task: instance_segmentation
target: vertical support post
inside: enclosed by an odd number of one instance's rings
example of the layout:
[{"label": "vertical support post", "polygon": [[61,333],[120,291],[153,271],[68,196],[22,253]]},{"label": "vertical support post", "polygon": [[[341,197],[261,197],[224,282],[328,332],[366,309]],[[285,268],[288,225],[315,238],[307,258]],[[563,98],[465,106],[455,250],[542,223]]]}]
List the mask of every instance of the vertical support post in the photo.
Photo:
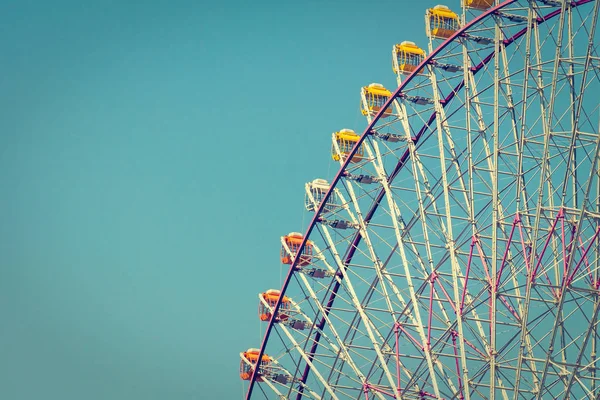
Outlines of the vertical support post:
[{"label": "vertical support post", "polygon": [[397,380],[397,390],[400,391],[401,387],[401,373],[400,369],[399,352],[399,327],[398,323],[394,323],[394,330],[396,342],[395,347],[396,358]]},{"label": "vertical support post", "polygon": [[496,291],[497,291],[500,284],[502,272],[506,263],[507,258],[511,243],[512,243],[512,239],[516,225],[520,220],[519,214],[517,213],[513,222],[511,230],[506,247],[506,248],[504,252],[502,261],[498,275],[496,283]]},{"label": "vertical support post", "polygon": [[542,249],[542,251],[539,256],[538,261],[531,275],[530,281],[533,283],[535,282],[535,278],[538,270],[541,264],[543,257],[551,239],[556,227],[559,218],[563,218],[562,217],[565,211],[561,208],[559,211],[557,216],[552,225],[550,230],[548,234],[548,237]]},{"label": "vertical support post", "polygon": [[460,308],[459,306],[460,317],[462,317],[467,286],[469,275],[472,260],[473,252],[473,247],[474,247],[477,240],[476,236],[474,235],[473,234],[472,241],[470,247],[470,249],[468,261],[466,270],[464,283],[463,288],[463,292],[462,294]]},{"label": "vertical support post", "polygon": [[429,281],[430,287],[429,303],[428,318],[427,341],[427,351],[431,351],[431,329],[433,310],[433,297],[435,277],[435,271],[431,276]]},{"label": "vertical support post", "polygon": [[568,279],[566,283],[567,286],[571,283],[575,276],[583,261],[586,257],[591,248],[594,243],[600,232],[600,227],[598,227],[588,246],[571,274]]},{"label": "vertical support post", "polygon": [[458,354],[456,342],[456,336],[459,334],[455,331],[454,330],[451,334],[453,345],[453,349],[455,357],[456,370],[457,374],[459,390],[459,399],[462,400],[464,399],[462,384],[462,380],[460,375],[460,371],[458,358]]},{"label": "vertical support post", "polygon": [[525,244],[523,229],[521,221],[519,221],[519,228],[521,243],[523,251],[523,256],[525,263],[527,271],[527,276],[531,276],[532,270],[530,264],[530,258],[528,252],[528,248]]}]

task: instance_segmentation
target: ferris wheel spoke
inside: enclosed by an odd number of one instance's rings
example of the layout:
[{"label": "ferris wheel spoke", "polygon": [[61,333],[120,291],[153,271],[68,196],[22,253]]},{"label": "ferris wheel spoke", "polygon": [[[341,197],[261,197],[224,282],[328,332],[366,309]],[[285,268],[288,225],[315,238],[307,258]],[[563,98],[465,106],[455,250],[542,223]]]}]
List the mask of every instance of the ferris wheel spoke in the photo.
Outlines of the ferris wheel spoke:
[{"label": "ferris wheel spoke", "polygon": [[[341,340],[337,331],[333,326],[336,325],[329,325],[329,329],[332,333],[337,343],[336,349],[339,350],[332,356],[337,357],[341,352],[351,367],[358,378],[358,380],[347,375],[346,374],[347,382],[353,381],[358,388],[362,383],[360,378],[361,372],[356,366],[347,348]],[[328,324],[332,323],[328,316],[328,314],[316,297],[316,294],[312,290],[306,277],[302,276],[301,277],[314,300],[316,301],[321,314]],[[324,387],[326,391],[331,392],[330,387],[331,383],[328,379]],[[315,351],[311,351],[309,356],[307,356],[308,360],[314,358],[316,353]],[[308,366],[312,367],[311,363],[306,362]],[[322,332],[321,335],[326,336]],[[313,372],[315,371],[311,368]],[[320,379],[325,379],[321,377]]]},{"label": "ferris wheel spoke", "polygon": [[[426,237],[426,249],[430,266],[430,273],[426,272],[425,264],[419,256],[418,262],[423,272],[423,284],[417,293],[422,293],[422,289],[429,285],[429,307],[425,308],[429,315],[428,329],[426,341],[423,341],[422,348],[432,349],[431,342],[432,338],[431,334],[432,330],[432,325],[431,320],[434,315],[434,310],[432,308],[434,301],[439,308],[442,316],[435,315],[445,326],[436,329],[443,329],[440,335],[444,335],[450,328],[447,323],[450,319],[447,313],[446,308],[448,303],[442,302],[435,289],[435,282],[438,276],[435,272],[435,268],[431,263],[432,258],[431,253],[431,245]],[[435,365],[437,366],[440,374],[447,382],[452,392],[456,392],[456,388],[450,378],[445,372],[443,368],[443,364],[437,360],[434,360]],[[418,254],[414,243],[408,247],[412,247],[413,253]],[[421,199],[419,188],[417,184],[417,197]],[[399,208],[394,203],[394,207],[397,211],[400,216]],[[417,155],[413,153],[412,159],[416,161]],[[425,332],[421,330],[418,333],[423,337]],[[410,233],[405,233],[407,239],[410,239]],[[420,207],[422,209],[422,201],[419,199]],[[440,289],[441,279],[438,284],[438,290]],[[441,289],[444,290],[442,285]]]},{"label": "ferris wheel spoke", "polygon": [[[437,388],[436,375],[433,364],[437,365],[441,377],[446,380],[452,392],[456,392],[456,388],[451,380],[445,373],[442,363],[437,361],[433,361],[427,353],[431,351],[431,320],[434,311],[431,307],[433,303],[434,296],[433,295],[434,291],[433,284],[435,280],[435,276],[432,277],[433,271],[431,249],[427,235],[427,229],[424,227],[427,256],[430,266],[430,273],[425,274],[426,279],[430,279],[431,283],[429,297],[429,311],[424,307],[429,316],[428,331],[426,336],[424,329],[418,329],[417,333],[421,338],[422,344],[421,346],[426,352],[426,357],[429,370],[429,375],[433,380],[434,390],[439,397],[439,389]],[[394,224],[397,240],[401,237],[400,228],[397,221],[401,220],[401,215],[398,206],[393,199],[389,185],[387,185],[387,179],[381,179],[388,200],[388,204]],[[418,309],[419,302],[414,301],[414,295],[412,302],[417,320],[417,327],[422,327],[424,322],[420,320]],[[422,210],[422,199],[420,187],[416,180],[416,191],[420,209]],[[416,155],[414,151],[414,145],[409,141],[409,148],[413,162],[413,167],[416,163]],[[436,301],[441,307],[441,311],[444,315],[444,322],[449,320],[443,305],[439,304],[439,297],[435,294]],[[375,143],[374,145],[377,155],[376,159],[381,162],[381,156]],[[404,246],[403,242],[399,240],[398,245],[402,247]],[[419,262],[422,266],[425,273],[425,263]],[[414,177],[417,175],[413,168]],[[421,211],[421,218],[424,219],[423,214]],[[426,286],[425,281],[422,287]],[[417,293],[421,292],[418,289]]]},{"label": "ferris wheel spoke", "polygon": [[[392,324],[396,318],[389,294],[387,292],[387,288],[386,284],[390,286],[395,296],[401,304],[405,303],[398,289],[383,267],[382,263],[374,252],[370,238],[363,220],[359,220],[359,221],[363,242],[368,249],[377,275],[380,288],[383,298],[386,303],[392,318]],[[386,372],[388,381],[391,377],[391,375],[387,366],[387,360],[378,354],[379,362]],[[390,387],[395,388],[394,390],[397,396],[401,396],[395,383],[391,383]],[[350,188],[350,195],[355,198],[356,196]],[[382,337],[380,337],[380,342],[385,343]],[[360,210],[357,209],[357,215],[360,215]],[[354,200],[355,206],[357,206],[357,202]]]},{"label": "ferris wheel spoke", "polygon": [[[555,344],[555,340],[560,328],[566,319],[562,314],[563,309],[566,297],[573,290],[568,285],[570,278],[566,278],[560,288],[559,297],[555,319],[550,340],[550,350],[547,355],[541,379],[542,388],[547,377],[550,365],[550,358],[553,354]],[[593,174],[587,180],[585,196],[581,204],[581,210],[578,216],[576,228],[574,229],[575,233],[572,242],[576,243],[582,229],[584,221],[587,220],[585,211],[588,206],[587,198],[593,183],[598,184]],[[569,276],[575,257],[570,255],[565,262],[565,274]],[[595,155],[592,170],[596,169],[598,157],[600,157],[600,141],[596,144]],[[597,317],[597,306],[594,315],[593,322]],[[594,226],[594,219],[591,219],[591,225]],[[542,395],[542,391],[539,392],[538,399]],[[586,339],[585,344],[588,344]]]},{"label": "ferris wheel spoke", "polygon": [[338,398],[333,391],[328,382],[326,382],[321,374],[318,369],[312,361],[312,360],[305,352],[290,331],[285,325],[281,324],[278,327],[282,330],[293,346],[300,355],[305,362],[310,366],[313,373],[317,378],[324,388],[324,390],[330,394],[333,399],[338,399]]},{"label": "ferris wheel spoke", "polygon": [[[365,233],[362,233],[362,237],[363,236],[368,239],[368,235],[365,231]],[[379,180],[382,181],[386,180],[383,177]],[[391,283],[393,285],[394,285],[392,280]],[[380,173],[380,178],[381,176],[381,171]]]},{"label": "ferris wheel spoke", "polygon": [[[495,209],[496,222],[492,222],[492,226],[499,226],[498,230],[492,230],[492,236],[488,239],[495,243],[500,239],[507,240],[508,235],[505,228],[501,223],[506,217],[504,210],[509,205],[504,205],[500,195],[511,187],[499,187],[498,176],[491,175],[492,171],[499,171],[506,170],[510,171],[510,167],[507,160],[494,158],[491,157],[490,146],[486,144],[485,137],[483,139],[485,154],[484,160],[487,164],[487,169],[494,187],[498,187],[495,197],[495,199],[491,199]],[[499,87],[494,87],[495,97],[498,98],[502,95],[506,101],[508,113],[507,113],[516,146],[518,142],[516,132],[516,116],[514,111],[510,112],[514,107],[512,99],[512,92],[510,80],[510,76],[516,74],[518,71],[509,72],[508,67],[509,60],[505,57],[505,52],[502,52],[503,72],[503,83],[505,88],[505,92],[501,92]],[[469,84],[466,92],[467,100],[467,104],[472,104],[477,117],[475,122],[481,132],[485,131],[488,125],[497,126],[500,115],[494,114],[495,121],[490,124],[485,123],[481,107],[483,103],[478,100],[479,93],[482,92],[475,89],[477,87],[473,74],[469,74],[465,79]],[[515,310],[508,302],[504,294],[496,297],[500,299],[499,304],[507,310],[518,322],[519,316]],[[499,276],[499,271],[495,268],[490,268],[490,272],[488,280],[490,287],[496,287],[496,293],[499,289],[497,280]],[[514,298],[520,299],[519,287],[513,273]],[[475,167],[478,163],[471,158],[473,152],[473,144],[469,144],[470,149],[469,163]],[[491,259],[496,261],[499,253],[498,249],[491,249],[494,255]],[[496,72],[495,81],[499,78],[499,72],[498,61],[495,68]],[[502,153],[506,153],[506,149],[513,144],[503,144]],[[502,168],[497,162],[504,161],[509,168]],[[474,185],[471,182],[470,187],[471,197],[475,194],[472,189]],[[510,254],[508,246],[504,251],[505,254]],[[506,396],[506,386],[502,391],[504,396]],[[498,321],[490,321],[491,325],[497,324]],[[493,385],[490,385],[490,393],[493,393]],[[470,132],[470,124],[469,122],[466,129]],[[494,147],[499,148],[499,143],[495,143]],[[506,284],[501,290],[506,291]],[[518,146],[515,153],[519,154]],[[520,20],[527,20],[523,16]],[[498,336],[491,334],[491,338]],[[509,263],[514,272],[512,263]],[[501,380],[497,383],[502,386]],[[476,224],[474,232],[477,233]],[[499,374],[501,372],[500,367],[498,367]],[[490,88],[484,88],[484,92]],[[489,255],[484,259],[490,259]],[[493,57],[497,60],[500,57]],[[513,172],[510,176],[515,176]],[[496,307],[491,307],[495,311]],[[467,119],[470,123],[471,118]],[[485,237],[480,234],[477,236]],[[493,137],[497,137],[496,133]],[[523,308],[519,305],[519,309]]]},{"label": "ferris wheel spoke", "polygon": [[[444,204],[442,208],[446,211],[446,223],[440,222],[442,231],[446,237],[445,243],[448,249],[452,274],[452,285],[454,289],[454,294],[456,321],[457,331],[452,331],[452,335],[456,334],[458,338],[461,365],[466,366],[465,334],[464,333],[462,316],[458,309],[460,284],[459,279],[460,268],[457,257],[455,245],[456,241],[453,231],[453,216],[456,220],[456,212],[452,216],[450,203],[452,198],[456,204],[461,204],[450,192],[450,184],[447,174],[448,167],[445,158],[444,140],[443,131],[448,144],[451,163],[455,167],[457,176],[455,180],[459,182],[459,191],[462,192],[465,208],[459,206],[466,217],[465,221],[458,221],[459,225],[469,220],[473,220],[472,215],[472,210],[473,203],[469,201],[469,193],[464,178],[465,174],[458,162],[458,158],[452,138],[445,111],[441,105],[436,75],[432,69],[430,76],[437,116],[436,118],[441,170],[441,183],[443,187]],[[469,376],[464,366],[461,380],[458,359],[456,365],[457,369],[456,374],[459,380],[460,393],[468,400],[471,393]],[[470,71],[470,65],[463,60],[462,71]],[[456,340],[453,344],[456,351]],[[432,45],[430,39],[430,50]]]},{"label": "ferris wheel spoke", "polygon": [[[367,331],[372,329],[372,333],[368,333],[374,345],[378,347],[383,341],[381,336],[379,335],[377,325],[376,320],[365,319],[366,315],[364,311],[368,309],[366,306],[362,306],[357,309],[361,316],[361,320]],[[347,182],[345,188],[350,196],[355,209],[350,215],[354,222],[358,222],[360,225],[360,217],[357,221],[355,214],[360,216],[360,210],[358,207],[358,200],[351,182]],[[356,305],[357,299],[354,289],[348,274],[353,273],[342,265],[342,271],[343,277],[342,282],[351,295],[353,301]],[[368,250],[365,254],[371,261],[377,262],[376,257],[369,242],[368,235],[365,235],[363,231]],[[388,313],[393,312],[394,307],[390,302],[389,297],[386,293],[384,288],[383,298],[387,305]],[[341,260],[337,254],[337,262],[341,264]],[[374,340],[376,335],[379,340]],[[374,309],[370,309],[371,313],[373,313]],[[377,355],[381,360],[381,355]]]},{"label": "ferris wheel spoke", "polygon": [[[331,357],[334,358],[340,354],[340,348],[346,359],[348,359],[350,364],[354,369],[354,376],[360,375],[359,371],[355,368],[351,358],[346,351],[346,348],[339,338],[334,328],[332,332],[336,338],[338,345],[336,346],[329,340],[327,335],[321,329],[324,323],[322,323],[316,326],[312,323],[311,327],[316,333],[315,343],[321,337],[325,338],[332,348]],[[307,277],[307,272],[316,270],[313,268],[305,269],[304,272],[301,268],[295,276],[299,278],[303,287],[310,292],[309,297],[312,301],[311,307],[326,316],[328,311],[323,308]],[[322,250],[317,246],[313,244],[313,259],[314,263],[324,264],[327,269],[316,269],[319,271],[332,271],[333,269],[324,258]],[[309,354],[306,355],[305,348],[303,358],[306,363],[308,368],[314,369],[314,362],[323,363],[318,359],[326,356],[321,352],[315,361],[315,353],[316,349],[312,348]],[[330,393],[334,390],[341,390],[338,388],[330,388],[331,384],[322,385],[325,391]],[[289,253],[291,253],[290,247],[286,246],[285,241],[282,241],[282,247]],[[315,279],[316,274],[311,274],[313,283],[319,280]],[[301,379],[301,383],[306,381],[305,373]],[[327,366],[328,370],[333,367],[329,364],[322,364]],[[335,326],[328,319],[328,326]],[[305,340],[305,347],[312,341]],[[327,286],[321,286],[324,291]],[[302,389],[298,394],[302,396]],[[323,383],[323,378],[318,379]],[[335,273],[330,276],[335,276]],[[307,319],[310,324],[310,319]]]},{"label": "ferris wheel spoke", "polygon": [[[577,156],[576,149],[580,148],[585,151],[586,146],[581,141],[578,137],[580,128],[579,122],[582,116],[584,101],[585,89],[590,83],[588,77],[593,49],[593,40],[596,30],[598,15],[598,7],[596,6],[590,17],[592,21],[588,39],[588,44],[583,67],[581,73],[581,83],[578,91],[578,95],[574,92],[575,86],[574,77],[572,40],[568,42],[569,56],[568,62],[569,64],[570,92],[571,97],[570,106],[572,114],[570,124],[572,128],[568,154],[567,164],[563,181],[561,205],[566,205],[566,200],[567,190],[565,186],[569,183],[573,184],[572,193],[572,200],[575,207],[578,205],[578,194],[582,196],[583,185],[577,187]],[[572,18],[569,18],[569,29],[572,29]],[[584,154],[590,160],[589,154]],[[569,10],[569,16],[571,16],[570,8]],[[585,202],[587,198],[586,196],[583,201]]]},{"label": "ferris wheel spoke", "polygon": [[[429,238],[426,211],[424,204],[421,186],[425,187],[429,197],[430,189],[421,164],[420,159],[414,145],[410,146],[412,164],[413,168],[412,172],[415,184],[415,191],[418,203],[419,215],[418,219],[421,221],[421,230],[424,241],[422,247],[424,247],[427,262],[419,262],[425,271],[425,264],[429,264],[429,269],[428,278],[430,282],[429,295],[430,306],[433,299],[434,286],[433,285],[437,277],[433,263],[434,257],[433,258],[432,244]],[[428,308],[429,319],[427,337],[425,333],[422,329],[418,332],[422,336],[422,340],[428,352],[431,352],[431,318],[434,311],[429,307],[423,307],[425,311]],[[441,216],[432,217],[439,222],[442,232],[446,230],[444,224],[440,221]],[[440,304],[441,309],[444,315],[444,322],[449,321],[449,317],[445,312],[444,306]],[[413,242],[413,253],[418,255]],[[440,215],[439,212],[434,207],[434,214]],[[420,177],[424,177],[425,179],[422,183]],[[406,238],[409,240],[411,236],[407,234]],[[434,375],[431,370],[429,374]],[[417,257],[420,261],[422,257]]]},{"label": "ferris wheel spoke", "polygon": [[[417,154],[415,153],[414,152],[411,158],[415,164],[416,163],[417,163],[419,158]],[[444,225],[443,223],[440,223],[440,226],[442,230],[445,230]],[[435,201],[432,201],[432,204],[435,210]],[[419,204],[421,204],[421,208],[423,208],[422,205],[422,201],[419,201]],[[412,173],[416,176],[418,176],[419,175],[415,172]],[[418,179],[414,179],[417,181],[418,183]],[[436,212],[436,214],[439,214],[439,212]],[[428,188],[428,192],[430,191]],[[441,181],[437,182],[440,183]],[[420,218],[423,219],[423,217]],[[430,259],[432,258],[430,257],[429,257]]]},{"label": "ferris wheel spoke", "polygon": [[[325,332],[321,330],[323,323],[317,326],[313,326],[318,336],[326,339],[330,349],[331,349],[329,358],[333,359],[338,356],[341,352],[354,370],[353,375],[346,375],[346,385],[354,379],[353,376],[360,376],[360,371],[355,367],[351,357],[347,349],[337,333],[333,326],[337,325],[337,321],[335,324],[327,317],[327,312],[323,307],[305,274],[297,274],[305,288],[310,292],[309,296],[313,301],[321,314],[324,315],[330,331],[336,340],[335,343],[331,340]],[[326,356],[322,351],[317,354],[313,348],[310,353],[306,353],[306,349],[302,349],[305,355],[303,360],[313,369],[316,361],[329,369],[333,368],[332,364],[323,363],[322,358]],[[345,392],[339,392],[340,389],[329,382],[323,386],[325,391],[335,391],[340,395]],[[305,342],[305,346],[313,342],[307,335]],[[356,381],[356,386],[360,388],[362,381]],[[302,377],[301,382],[305,381],[307,377]],[[346,397],[351,396],[346,393]]]},{"label": "ferris wheel spoke", "polygon": [[[377,284],[378,280],[377,278],[371,285],[367,294],[363,300],[363,304],[367,304],[371,299],[372,294],[374,293],[374,289]],[[411,378],[411,372],[404,365],[399,359],[398,355],[396,353],[397,365],[397,369],[401,368],[406,377],[407,375],[409,380]],[[356,334],[356,331],[352,329],[349,329],[345,339],[346,343],[352,343]],[[384,269],[387,264],[390,258],[389,258],[383,263]],[[356,322],[357,318],[356,315],[353,320],[352,325]],[[387,273],[386,275],[393,277],[393,274]],[[385,341],[387,342],[390,340],[389,335]],[[370,371],[367,375],[368,376],[372,375]],[[393,358],[395,356],[393,354],[389,357]],[[373,379],[371,379],[369,383],[373,383]],[[405,304],[403,299],[401,304]],[[404,306],[404,310],[407,308]],[[393,255],[394,250],[392,250]],[[408,318],[408,316],[405,317]]]},{"label": "ferris wheel spoke", "polygon": [[[543,153],[545,158],[546,157],[546,161],[542,161],[543,167],[545,169],[547,164],[548,166],[549,161],[551,158],[547,156],[549,154],[547,148]],[[540,222],[539,216],[536,222],[536,227],[534,227],[534,234],[538,231],[538,227]],[[539,194],[539,196],[541,196],[543,192],[543,187],[544,186],[540,185]],[[523,324],[525,324],[527,320],[527,310],[525,310],[525,316]],[[549,203],[552,207],[552,192],[548,195],[551,197],[549,199],[550,203]],[[519,388],[518,384],[520,375],[518,371],[517,376],[517,383],[516,387]],[[543,183],[544,176],[548,176],[547,174],[541,173],[542,181]],[[517,395],[517,391],[515,391],[515,399]],[[538,47],[537,53],[539,54],[539,49]],[[553,91],[555,87],[553,84]],[[531,257],[533,257],[533,251]],[[519,366],[522,363],[518,363]],[[528,291],[530,291],[529,288],[528,286]],[[547,362],[546,364],[546,369],[547,367]],[[547,122],[545,125],[547,126]],[[550,128],[546,128],[547,130]],[[526,302],[528,302],[527,300],[526,298]],[[551,112],[550,115],[552,115]],[[540,215],[539,212],[538,215]],[[556,67],[555,70],[556,72]]]},{"label": "ferris wheel spoke", "polygon": [[[398,339],[396,336],[396,350],[395,354],[390,351],[387,353],[388,359],[392,360],[395,358],[396,363],[398,384],[396,386],[400,388],[402,387],[400,381],[400,368],[405,377],[406,377],[410,380],[412,377],[412,372],[408,369],[400,359],[398,351]],[[376,365],[374,362],[365,376],[371,377],[368,384],[373,384],[373,382],[380,383],[384,377],[383,371],[380,371],[381,373],[379,378],[374,378]],[[375,285],[377,285],[377,279],[375,279],[371,285],[367,294],[363,299],[363,303],[366,304],[371,300]],[[349,329],[346,334],[345,341],[350,344],[354,342],[356,336],[357,330]],[[351,326],[355,324],[358,316],[356,315],[353,319]],[[390,340],[390,334],[385,340],[386,345]],[[381,393],[375,390],[373,393],[381,395]]]}]

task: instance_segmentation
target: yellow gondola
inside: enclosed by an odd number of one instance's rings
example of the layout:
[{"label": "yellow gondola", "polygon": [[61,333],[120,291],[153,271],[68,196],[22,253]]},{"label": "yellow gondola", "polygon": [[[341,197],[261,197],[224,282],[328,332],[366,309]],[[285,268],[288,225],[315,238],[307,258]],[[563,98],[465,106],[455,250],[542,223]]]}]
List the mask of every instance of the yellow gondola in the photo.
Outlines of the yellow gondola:
[{"label": "yellow gondola", "polygon": [[427,10],[426,13],[426,32],[428,37],[443,39],[446,39],[450,37],[460,29],[459,19],[458,15],[453,12],[447,7],[443,5],[436,5],[435,7]]},{"label": "yellow gondola", "polygon": [[463,3],[464,7],[476,9],[481,10],[486,10],[493,6],[494,4],[494,0],[463,0]]},{"label": "yellow gondola", "polygon": [[[396,74],[402,73],[408,75],[415,71],[420,64],[425,60],[425,51],[418,47],[415,43],[408,41],[403,41],[402,43],[394,45],[393,50],[393,69]],[[420,69],[418,73],[422,73],[424,69]]]},{"label": "yellow gondola", "polygon": [[[334,139],[337,144],[340,154],[339,154],[336,149],[332,144],[332,157],[334,161],[339,161],[341,155],[343,161],[350,152],[355,145],[359,140],[360,136],[356,134],[353,130],[349,129],[343,129],[334,133]],[[360,146],[350,161],[354,163],[361,161],[364,157],[363,148]]]},{"label": "yellow gondola", "polygon": [[[361,100],[362,105],[361,110],[362,114],[366,116],[369,115],[373,116],[379,112],[391,95],[391,92],[382,85],[378,83],[373,83],[365,87],[361,88]],[[386,118],[392,116],[392,107],[390,106],[383,113],[382,117]]]}]

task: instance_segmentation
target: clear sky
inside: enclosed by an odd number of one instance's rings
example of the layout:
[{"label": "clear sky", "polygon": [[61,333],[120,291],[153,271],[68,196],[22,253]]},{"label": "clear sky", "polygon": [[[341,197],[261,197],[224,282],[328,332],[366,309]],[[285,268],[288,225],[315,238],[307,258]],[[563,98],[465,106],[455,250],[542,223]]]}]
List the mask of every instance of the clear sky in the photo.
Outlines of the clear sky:
[{"label": "clear sky", "polygon": [[257,292],[280,287],[283,270],[278,259],[280,235],[304,230],[312,217],[303,208],[303,183],[318,177],[332,179],[338,167],[329,157],[331,132],[346,127],[361,131],[367,125],[359,110],[359,87],[376,81],[395,88],[391,64],[391,45],[409,39],[426,48],[423,11],[436,2],[390,1],[155,1],[151,0],[37,1],[0,1],[0,72],[0,316],[0,398],[14,400],[241,399],[244,388],[238,376],[239,351],[259,346],[265,326],[257,318]]}]

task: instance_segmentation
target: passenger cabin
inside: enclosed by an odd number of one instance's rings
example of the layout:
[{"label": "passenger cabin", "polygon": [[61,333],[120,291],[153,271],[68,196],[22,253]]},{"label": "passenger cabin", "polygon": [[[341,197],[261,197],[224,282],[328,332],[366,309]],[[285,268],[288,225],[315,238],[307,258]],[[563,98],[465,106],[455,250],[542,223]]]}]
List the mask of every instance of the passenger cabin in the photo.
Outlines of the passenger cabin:
[{"label": "passenger cabin", "polygon": [[494,0],[463,0],[463,3],[464,7],[471,8],[479,10],[486,10],[493,6],[494,4]]},{"label": "passenger cabin", "polygon": [[[373,83],[369,85],[361,88],[361,100],[362,105],[361,110],[362,114],[366,116],[375,116],[381,109],[391,96],[391,92],[387,90],[384,86],[378,83]],[[391,116],[393,112],[391,105],[383,113],[382,117],[386,118]]]},{"label": "passenger cabin", "polygon": [[[333,160],[338,161],[340,160],[340,154],[343,162],[346,158],[346,156],[350,153],[352,149],[360,139],[360,136],[356,134],[353,130],[349,129],[343,129],[338,132],[335,132],[333,139],[336,143],[339,150],[339,154],[334,146],[332,146],[332,156]],[[355,163],[361,161],[364,157],[363,147],[361,145],[351,158],[350,162]]]},{"label": "passenger cabin", "polygon": [[[246,351],[240,354],[242,359],[240,363],[240,376],[242,380],[250,380],[252,376],[254,367],[256,366],[258,359],[259,349],[251,348]],[[272,361],[271,357],[263,353],[258,369],[258,374],[256,381],[261,382],[263,381],[262,374],[263,376],[270,365]]]},{"label": "passenger cabin", "polygon": [[[394,45],[393,50],[393,69],[396,74],[402,73],[407,75],[413,73],[417,68],[425,59],[425,51],[418,47],[415,43],[408,41],[403,41],[402,43]],[[418,73],[422,73],[424,69],[420,69]]]},{"label": "passenger cabin", "polygon": [[453,12],[447,7],[443,5],[436,5],[436,6],[426,11],[426,30],[427,36],[433,38],[446,39],[450,37],[460,29],[459,19],[458,15]]},{"label": "passenger cabin", "polygon": [[[260,294],[259,309],[259,317],[261,321],[269,321],[272,315],[272,311],[281,295],[280,290],[270,289],[265,292]],[[284,296],[282,297],[275,321],[285,321],[289,318],[292,305],[290,297]]]},{"label": "passenger cabin", "polygon": [[[281,262],[285,264],[292,264],[294,258],[299,249],[303,239],[303,234],[296,232],[292,232],[282,238],[285,245],[282,244],[281,253]],[[312,259],[313,245],[311,241],[307,240],[296,265],[303,266],[309,265]],[[285,247],[289,248],[289,253],[287,248]]]},{"label": "passenger cabin", "polygon": [[[326,180],[322,179],[316,179],[306,184],[305,206],[307,210],[314,211],[322,202],[330,186]],[[321,210],[324,212],[329,212],[335,209],[336,205],[336,195],[334,190],[332,192]]]}]

